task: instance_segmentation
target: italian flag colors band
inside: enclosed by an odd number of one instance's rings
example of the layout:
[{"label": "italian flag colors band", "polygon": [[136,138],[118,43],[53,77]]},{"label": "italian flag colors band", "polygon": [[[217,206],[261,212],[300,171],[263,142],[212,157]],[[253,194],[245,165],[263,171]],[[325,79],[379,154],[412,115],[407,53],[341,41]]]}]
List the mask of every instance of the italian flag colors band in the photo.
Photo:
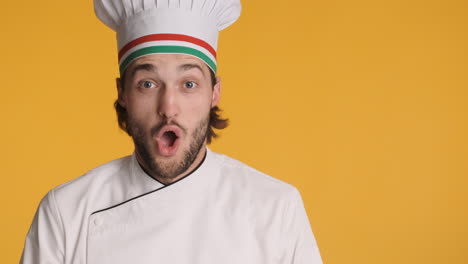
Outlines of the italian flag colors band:
[{"label": "italian flag colors band", "polygon": [[190,36],[178,34],[153,34],[144,36],[131,41],[124,46],[119,52],[118,59],[119,57],[119,68],[121,75],[131,62],[136,59],[145,55],[159,53],[186,54],[194,56],[200,59],[206,63],[212,71],[216,73],[216,52],[210,44],[200,39]]}]

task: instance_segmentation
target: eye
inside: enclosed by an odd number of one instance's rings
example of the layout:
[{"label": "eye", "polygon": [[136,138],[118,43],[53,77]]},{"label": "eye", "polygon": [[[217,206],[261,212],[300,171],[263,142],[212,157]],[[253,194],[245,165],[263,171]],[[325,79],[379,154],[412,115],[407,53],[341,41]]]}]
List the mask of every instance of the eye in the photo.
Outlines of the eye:
[{"label": "eye", "polygon": [[141,81],[140,83],[139,81],[139,86],[146,89],[154,88],[156,86],[153,82],[149,81]]},{"label": "eye", "polygon": [[187,88],[192,89],[190,88],[194,88],[198,85],[194,82],[192,81],[188,81],[184,83],[184,87]]}]

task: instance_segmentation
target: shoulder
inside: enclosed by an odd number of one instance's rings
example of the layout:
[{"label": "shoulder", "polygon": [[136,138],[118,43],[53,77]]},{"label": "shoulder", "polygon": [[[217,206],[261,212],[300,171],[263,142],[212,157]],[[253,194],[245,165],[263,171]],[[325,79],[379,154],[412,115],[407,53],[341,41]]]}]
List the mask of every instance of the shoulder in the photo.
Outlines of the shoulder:
[{"label": "shoulder", "polygon": [[70,181],[60,185],[51,190],[50,193],[57,205],[58,210],[62,213],[65,218],[70,218],[77,217],[107,206],[117,197],[125,196],[128,191],[131,181],[130,177],[131,163],[131,156],[127,156],[106,163],[95,168],[89,171],[83,175]]},{"label": "shoulder", "polygon": [[55,192],[55,195],[63,195],[67,193],[75,193],[83,194],[83,192],[88,192],[97,186],[101,187],[104,185],[110,184],[112,181],[117,180],[118,176],[129,169],[129,165],[131,156],[128,156],[116,159],[101,165],[70,181],[56,187],[51,191]]},{"label": "shoulder", "polygon": [[214,191],[216,194],[216,200],[222,203],[224,208],[229,208],[234,211],[234,215],[238,212],[244,218],[248,219],[254,229],[259,230],[263,233],[265,243],[270,243],[277,244],[282,238],[281,233],[291,221],[297,208],[301,205],[301,197],[298,189],[294,186],[286,182],[264,173],[242,162],[221,154],[215,154],[219,164],[220,172],[217,176],[218,180],[215,180]]},{"label": "shoulder", "polygon": [[234,190],[248,195],[253,199],[263,201],[277,201],[281,200],[286,201],[290,201],[296,198],[299,193],[298,189],[294,186],[286,182],[264,173],[240,161],[222,154],[215,153],[215,157],[220,165],[220,178],[229,185]]}]

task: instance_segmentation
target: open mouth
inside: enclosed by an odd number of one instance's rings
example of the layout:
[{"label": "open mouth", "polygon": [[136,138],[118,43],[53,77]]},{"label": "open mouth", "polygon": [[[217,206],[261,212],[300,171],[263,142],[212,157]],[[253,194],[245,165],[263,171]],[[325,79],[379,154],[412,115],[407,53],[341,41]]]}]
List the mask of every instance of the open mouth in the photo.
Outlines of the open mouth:
[{"label": "open mouth", "polygon": [[179,127],[174,125],[167,125],[162,128],[157,135],[156,139],[157,143],[158,152],[163,156],[171,156],[175,154],[178,148],[181,136],[181,131]]},{"label": "open mouth", "polygon": [[169,131],[164,132],[161,139],[161,142],[164,146],[169,147],[173,146],[175,142],[178,138],[178,137],[174,131],[169,130]]}]

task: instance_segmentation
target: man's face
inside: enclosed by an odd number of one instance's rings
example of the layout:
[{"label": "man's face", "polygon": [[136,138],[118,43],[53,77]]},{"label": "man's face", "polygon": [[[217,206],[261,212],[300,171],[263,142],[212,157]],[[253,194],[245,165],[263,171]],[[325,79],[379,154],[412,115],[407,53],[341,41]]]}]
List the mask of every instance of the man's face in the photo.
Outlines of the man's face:
[{"label": "man's face", "polygon": [[219,78],[214,88],[211,79],[210,70],[201,60],[191,56],[182,54],[151,54],[135,60],[126,70],[124,87],[118,86],[119,95],[118,100],[120,105],[127,109],[128,117],[127,128],[134,141],[137,158],[146,171],[153,176],[169,179],[173,179],[187,171],[194,166],[193,162],[203,154],[206,143],[206,137],[209,124],[209,113],[211,108],[217,105],[219,100],[220,86]]}]

